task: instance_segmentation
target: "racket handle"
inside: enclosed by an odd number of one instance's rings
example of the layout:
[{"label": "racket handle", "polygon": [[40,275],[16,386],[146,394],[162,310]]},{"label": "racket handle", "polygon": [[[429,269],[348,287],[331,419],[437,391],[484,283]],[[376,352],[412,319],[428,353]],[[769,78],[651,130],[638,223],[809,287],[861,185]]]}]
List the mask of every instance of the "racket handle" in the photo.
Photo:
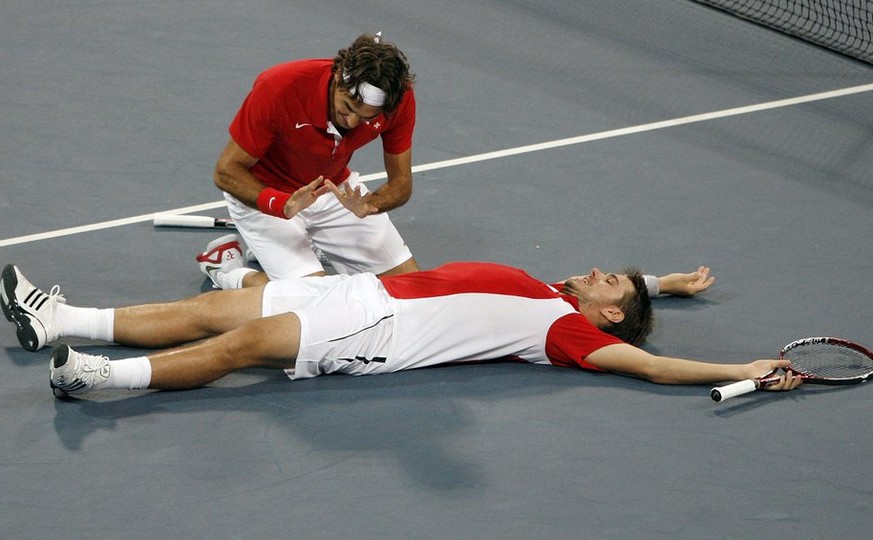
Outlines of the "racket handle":
[{"label": "racket handle", "polygon": [[229,220],[223,220],[205,216],[170,214],[163,214],[159,213],[153,215],[153,223],[155,227],[164,226],[200,228],[233,228],[233,223]]},{"label": "racket handle", "polygon": [[723,401],[730,398],[752,392],[758,389],[758,382],[752,379],[748,379],[746,380],[740,381],[720,387],[713,388],[710,393],[711,398],[717,402]]}]

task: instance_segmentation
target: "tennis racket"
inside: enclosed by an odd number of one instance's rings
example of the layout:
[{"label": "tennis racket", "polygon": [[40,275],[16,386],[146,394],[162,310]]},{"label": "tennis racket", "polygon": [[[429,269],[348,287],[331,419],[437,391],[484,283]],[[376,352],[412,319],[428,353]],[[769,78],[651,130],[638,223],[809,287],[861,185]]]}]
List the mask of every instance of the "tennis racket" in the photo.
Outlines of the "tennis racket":
[{"label": "tennis racket", "polygon": [[237,229],[231,218],[213,218],[208,216],[188,215],[159,213],[153,215],[153,224],[157,227],[177,227],[200,228],[210,228]]},{"label": "tennis racket", "polygon": [[[793,373],[800,376],[805,383],[829,385],[850,385],[866,382],[873,374],[873,353],[862,346],[847,340],[831,337],[811,337],[789,343],[781,350],[779,358],[791,360],[791,365],[788,369]],[[714,401],[718,402],[776,384],[779,378],[774,371],[758,379],[748,379],[712,389],[710,395]]]}]

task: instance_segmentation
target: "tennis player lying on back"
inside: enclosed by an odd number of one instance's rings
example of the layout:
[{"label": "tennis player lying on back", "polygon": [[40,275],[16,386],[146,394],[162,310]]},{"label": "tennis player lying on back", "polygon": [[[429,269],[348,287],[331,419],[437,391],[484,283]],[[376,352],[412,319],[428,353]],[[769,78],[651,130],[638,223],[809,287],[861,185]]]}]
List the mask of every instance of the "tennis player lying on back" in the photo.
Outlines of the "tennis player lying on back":
[{"label": "tennis player lying on back", "polygon": [[[63,337],[81,337],[152,349],[182,346],[120,361],[78,352],[63,344],[54,347],[50,363],[51,388],[58,397],[106,389],[187,389],[205,385],[239,369],[260,367],[283,369],[294,380],[328,373],[377,374],[436,365],[498,359],[508,359],[629,375],[664,384],[707,384],[758,377],[789,364],[783,360],[759,360],[745,364],[708,363],[653,355],[634,346],[642,343],[652,327],[651,304],[643,277],[634,268],[621,273],[603,273],[598,269],[551,286],[535,279],[521,270],[492,263],[466,262],[447,264],[432,270],[379,278],[370,273],[278,280],[261,287],[210,292],[179,302],[107,309],[81,308],[66,305],[56,286],[47,294],[33,286],[13,264],[5,267],[0,285],[4,315],[16,326],[20,344],[30,351]],[[695,294],[713,283],[707,267],[696,272],[659,277],[663,293]],[[799,386],[801,380],[788,374],[769,390],[789,390]]]}]

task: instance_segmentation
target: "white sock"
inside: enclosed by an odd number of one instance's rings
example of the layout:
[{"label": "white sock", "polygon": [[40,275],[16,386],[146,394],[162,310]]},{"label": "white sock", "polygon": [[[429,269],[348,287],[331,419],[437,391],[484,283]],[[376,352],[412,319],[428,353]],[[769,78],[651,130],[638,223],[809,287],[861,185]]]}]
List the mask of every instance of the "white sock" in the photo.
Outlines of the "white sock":
[{"label": "white sock", "polygon": [[243,278],[248,274],[256,271],[254,268],[242,267],[226,272],[216,272],[216,283],[221,290],[236,289],[241,289]]},{"label": "white sock", "polygon": [[81,337],[99,341],[112,342],[114,337],[114,309],[81,308],[59,303],[56,307],[52,322],[61,337]]},{"label": "white sock", "polygon": [[109,377],[105,382],[96,384],[93,389],[120,389],[135,390],[148,388],[152,374],[151,364],[148,358],[144,356],[110,361],[110,373]]}]

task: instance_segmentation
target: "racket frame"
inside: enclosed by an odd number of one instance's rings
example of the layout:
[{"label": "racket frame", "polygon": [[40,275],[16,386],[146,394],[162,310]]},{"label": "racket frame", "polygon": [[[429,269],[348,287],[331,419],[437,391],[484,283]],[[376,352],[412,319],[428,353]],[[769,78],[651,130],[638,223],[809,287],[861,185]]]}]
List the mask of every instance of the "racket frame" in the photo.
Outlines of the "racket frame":
[{"label": "racket frame", "polygon": [[[785,346],[780,352],[779,358],[783,359],[788,352],[797,347],[812,344],[825,344],[841,346],[853,350],[873,359],[873,352],[862,346],[854,342],[845,339],[833,337],[809,337],[792,342]],[[804,382],[815,384],[840,386],[858,384],[865,382],[873,376],[873,369],[865,375],[861,376],[845,377],[829,377],[827,378],[817,377],[789,367],[790,371],[802,378]]]},{"label": "racket frame", "polygon": [[[711,389],[710,396],[714,401],[719,402],[763,388],[770,386],[776,383],[779,379],[774,370],[760,378],[754,379],[747,379]],[[794,341],[783,347],[779,354],[779,359],[784,359],[786,354],[796,347],[813,344],[825,344],[841,346],[851,349],[873,359],[873,352],[854,342],[841,338],[820,336],[804,338]],[[873,370],[863,376],[847,377],[832,377],[826,378],[816,377],[790,367],[786,369],[802,379],[802,381],[814,384],[839,386],[846,385],[851,385],[863,383],[873,377]]]}]

